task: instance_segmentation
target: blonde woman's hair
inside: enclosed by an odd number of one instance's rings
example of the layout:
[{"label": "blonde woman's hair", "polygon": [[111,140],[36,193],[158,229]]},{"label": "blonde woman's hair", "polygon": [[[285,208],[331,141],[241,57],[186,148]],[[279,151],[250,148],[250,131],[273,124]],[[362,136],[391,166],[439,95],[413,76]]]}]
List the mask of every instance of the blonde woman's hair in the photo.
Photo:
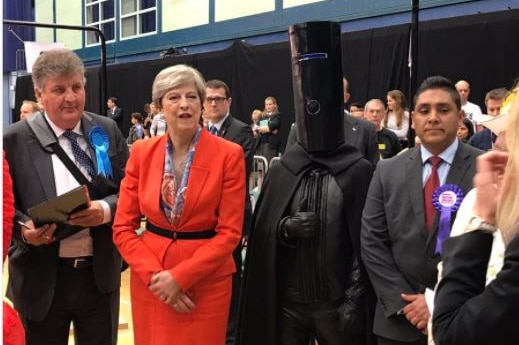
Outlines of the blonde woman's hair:
[{"label": "blonde woman's hair", "polygon": [[[269,101],[273,101],[272,102],[275,106],[274,114],[275,113],[279,112],[278,111],[278,104],[276,98],[272,96],[269,96],[265,98],[265,102],[269,100]],[[267,113],[266,109],[264,107],[263,113]]]},{"label": "blonde woman's hair", "polygon": [[519,142],[519,97],[516,96],[508,112],[508,120],[506,135],[506,140],[508,148],[509,156],[502,184],[503,191],[498,203],[496,216],[498,228],[502,231],[505,243],[509,243],[510,239],[519,234]]},{"label": "blonde woman's hair", "polygon": [[256,120],[260,120],[261,119],[262,111],[258,109],[255,109],[252,111],[251,118],[253,121],[256,117]]}]

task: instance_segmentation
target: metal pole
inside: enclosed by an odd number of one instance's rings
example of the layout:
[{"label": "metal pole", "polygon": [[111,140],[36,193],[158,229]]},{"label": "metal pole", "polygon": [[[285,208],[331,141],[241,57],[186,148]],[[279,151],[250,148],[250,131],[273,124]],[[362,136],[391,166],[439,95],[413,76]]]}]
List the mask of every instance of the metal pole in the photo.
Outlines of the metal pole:
[{"label": "metal pole", "polygon": [[102,31],[97,28],[88,26],[82,26],[66,25],[47,23],[40,23],[24,21],[10,20],[3,20],[3,23],[8,25],[23,26],[42,27],[46,28],[65,29],[69,30],[92,31],[96,32],[99,35],[101,43],[101,56],[100,63],[101,61],[100,82],[100,94],[101,100],[100,105],[99,114],[104,114],[104,109],[103,105],[107,98],[107,83],[106,52],[106,42],[105,37]]},{"label": "metal pole", "polygon": [[[417,89],[418,56],[418,45],[419,39],[418,35],[419,25],[419,0],[412,0],[412,18],[410,30],[410,45],[409,49],[410,69],[410,78],[409,93],[408,97],[410,109],[411,110],[414,108],[413,99]],[[410,117],[409,124],[408,139],[409,147],[414,147],[414,132],[411,127],[412,121]]]}]

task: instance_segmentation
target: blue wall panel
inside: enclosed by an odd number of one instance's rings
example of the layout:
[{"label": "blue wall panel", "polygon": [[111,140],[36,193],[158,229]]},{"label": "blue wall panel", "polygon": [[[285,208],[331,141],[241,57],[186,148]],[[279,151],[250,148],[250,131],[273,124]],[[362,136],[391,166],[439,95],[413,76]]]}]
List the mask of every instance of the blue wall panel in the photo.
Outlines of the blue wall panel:
[{"label": "blue wall panel", "polygon": [[[210,24],[171,32],[161,33],[153,37],[148,37],[113,43],[109,45],[109,63],[116,63],[147,59],[157,58],[162,51],[172,47],[179,48],[186,48],[187,53],[197,53],[222,49],[228,47],[234,39],[245,39],[251,44],[261,44],[287,40],[287,27],[294,23],[313,20],[332,20],[341,22],[343,31],[355,31],[411,22],[411,0],[333,0],[284,9],[282,0],[276,0],[276,11],[219,22],[214,22],[214,0],[212,0],[210,8]],[[498,11],[508,8],[519,8],[519,0],[421,0],[420,5],[421,11],[419,20],[428,20],[474,14],[480,12],[491,12]],[[88,48],[78,53],[87,61],[97,62],[99,54],[97,48]]]}]

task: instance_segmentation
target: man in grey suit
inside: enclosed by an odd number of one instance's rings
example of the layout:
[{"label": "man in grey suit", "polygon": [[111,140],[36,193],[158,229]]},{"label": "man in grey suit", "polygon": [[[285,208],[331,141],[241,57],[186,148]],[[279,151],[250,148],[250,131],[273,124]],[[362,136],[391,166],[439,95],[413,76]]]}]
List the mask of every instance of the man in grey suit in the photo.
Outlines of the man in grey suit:
[{"label": "man in grey suit", "polygon": [[[220,137],[238,144],[243,148],[244,152],[246,167],[246,179],[245,212],[243,230],[243,235],[248,236],[252,212],[252,209],[248,185],[254,153],[254,139],[251,126],[233,117],[230,113],[230,108],[232,100],[229,87],[224,81],[214,79],[206,82],[206,97],[204,103],[204,117],[208,120],[209,130]],[[233,276],[232,296],[226,342],[227,345],[232,345],[235,341],[235,335],[236,321],[242,270],[242,245],[239,245],[233,253],[237,271]]]},{"label": "man in grey suit", "polygon": [[[106,117],[84,112],[85,100],[84,64],[75,53],[65,49],[49,50],[40,55],[33,66],[32,76],[36,97],[43,104],[45,111],[26,120],[18,122],[6,129],[3,140],[12,178],[16,209],[12,243],[9,252],[9,278],[7,294],[20,314],[24,325],[28,345],[67,344],[72,321],[77,345],[116,345],[117,339],[121,259],[112,241],[112,220],[115,213],[119,183],[123,176],[129,150],[115,122]],[[89,208],[72,213],[65,223],[41,224],[30,218],[28,209],[73,189],[80,185],[87,185],[90,196]]]},{"label": "man in grey suit", "polygon": [[[362,257],[377,296],[377,301],[373,330],[378,339],[378,344],[427,344],[427,322],[430,315],[423,295],[427,288],[433,289],[437,280],[437,265],[440,259],[437,246],[439,216],[433,207],[433,197],[425,197],[430,181],[446,188],[445,184],[454,185],[465,194],[472,188],[472,181],[475,171],[475,158],[482,152],[458,141],[456,136],[458,125],[463,120],[459,95],[451,81],[443,77],[437,76],[426,79],[418,89],[414,99],[415,106],[412,115],[413,128],[422,142],[421,148],[413,148],[398,156],[379,162],[370,185],[363,213],[361,239]],[[434,160],[440,163],[432,167]]]}]

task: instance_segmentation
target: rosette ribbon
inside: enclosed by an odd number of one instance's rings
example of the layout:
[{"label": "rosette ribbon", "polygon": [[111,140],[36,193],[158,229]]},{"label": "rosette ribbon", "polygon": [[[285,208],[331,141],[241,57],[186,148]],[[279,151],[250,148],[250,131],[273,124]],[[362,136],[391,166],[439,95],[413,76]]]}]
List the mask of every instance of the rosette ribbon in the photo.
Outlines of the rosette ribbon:
[{"label": "rosette ribbon", "polygon": [[435,252],[437,254],[441,254],[443,241],[449,237],[451,229],[451,214],[457,211],[459,208],[464,196],[463,192],[459,186],[452,184],[445,184],[434,191],[433,196],[433,204],[435,208],[440,214],[439,229],[438,231]]},{"label": "rosette ribbon", "polygon": [[106,177],[112,177],[112,169],[108,154],[109,144],[109,137],[105,130],[101,127],[96,125],[91,128],[89,135],[89,140],[91,144],[95,151],[97,162],[97,171],[98,175],[102,175]]}]

